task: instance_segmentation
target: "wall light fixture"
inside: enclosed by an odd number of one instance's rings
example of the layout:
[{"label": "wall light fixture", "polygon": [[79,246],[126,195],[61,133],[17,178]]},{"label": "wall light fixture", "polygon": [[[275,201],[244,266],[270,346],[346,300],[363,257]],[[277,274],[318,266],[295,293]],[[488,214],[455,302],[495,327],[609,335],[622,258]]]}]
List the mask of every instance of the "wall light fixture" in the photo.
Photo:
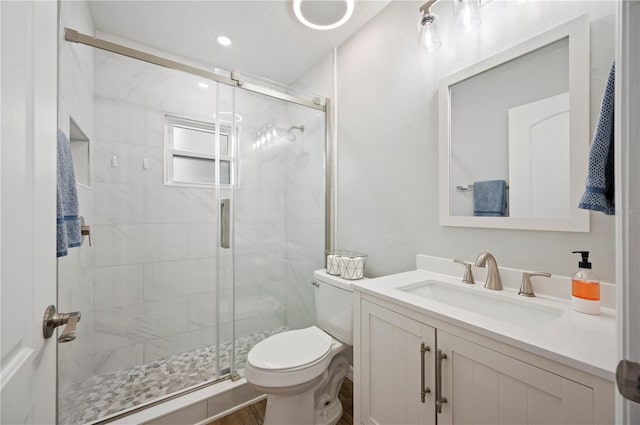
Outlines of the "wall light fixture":
[{"label": "wall light fixture", "polygon": [[418,22],[418,43],[419,49],[430,53],[439,49],[442,44],[438,36],[439,16],[431,12],[431,7],[439,0],[429,0],[420,7],[420,16]]},{"label": "wall light fixture", "polygon": [[454,0],[454,24],[456,32],[468,33],[472,31],[476,25],[480,24],[479,12],[480,0]]}]

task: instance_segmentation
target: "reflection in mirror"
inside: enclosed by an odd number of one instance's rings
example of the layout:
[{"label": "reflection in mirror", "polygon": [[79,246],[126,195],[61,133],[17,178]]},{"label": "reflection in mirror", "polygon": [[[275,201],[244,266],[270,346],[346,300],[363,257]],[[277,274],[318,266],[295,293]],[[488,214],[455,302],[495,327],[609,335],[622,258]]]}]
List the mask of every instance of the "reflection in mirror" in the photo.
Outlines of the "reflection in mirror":
[{"label": "reflection in mirror", "polygon": [[589,54],[588,23],[586,16],[582,16],[446,78],[441,82],[440,93],[440,189],[441,224],[462,226],[556,230],[588,231],[588,216],[577,209],[577,200],[583,179],[588,145]]},{"label": "reflection in mirror", "polygon": [[[545,138],[545,134],[554,133],[546,124],[549,120],[544,115],[546,100],[559,96],[564,96],[568,108],[569,79],[568,74],[568,37],[450,86],[451,123],[450,206],[452,215],[480,215],[474,205],[473,183],[490,180],[503,180],[508,183],[506,216],[530,216],[530,204],[534,194],[526,189],[544,190],[546,172],[559,173],[558,178],[565,181],[560,187],[568,188],[568,158],[564,153],[568,152],[569,139],[568,128],[564,128],[563,137],[556,135],[553,142]],[[568,216],[568,193],[555,187],[546,187],[555,192],[553,196],[554,202],[543,202],[547,204],[557,203],[562,204],[561,210]],[[567,162],[558,164],[556,154],[562,153]],[[565,109],[563,124],[568,127],[568,110]],[[548,110],[550,118],[556,115],[555,111]],[[457,187],[467,185],[468,191]],[[538,114],[542,107],[543,117]]]}]

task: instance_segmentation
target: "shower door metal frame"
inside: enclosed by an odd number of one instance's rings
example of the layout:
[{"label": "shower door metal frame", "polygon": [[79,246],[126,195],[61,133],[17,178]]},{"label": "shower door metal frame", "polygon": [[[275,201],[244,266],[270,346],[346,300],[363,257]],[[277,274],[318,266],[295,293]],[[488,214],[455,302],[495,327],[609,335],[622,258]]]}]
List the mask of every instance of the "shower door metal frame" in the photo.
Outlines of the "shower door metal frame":
[{"label": "shower door metal frame", "polygon": [[236,70],[231,71],[231,77],[227,77],[222,75],[192,66],[138,50],[134,49],[115,43],[83,34],[71,28],[65,27],[65,40],[71,42],[87,45],[95,48],[126,56],[164,67],[185,72],[225,84],[240,87],[246,90],[258,93],[279,99],[326,112],[326,106],[321,104],[319,98],[308,100],[253,83],[242,81],[240,78],[240,72]]}]

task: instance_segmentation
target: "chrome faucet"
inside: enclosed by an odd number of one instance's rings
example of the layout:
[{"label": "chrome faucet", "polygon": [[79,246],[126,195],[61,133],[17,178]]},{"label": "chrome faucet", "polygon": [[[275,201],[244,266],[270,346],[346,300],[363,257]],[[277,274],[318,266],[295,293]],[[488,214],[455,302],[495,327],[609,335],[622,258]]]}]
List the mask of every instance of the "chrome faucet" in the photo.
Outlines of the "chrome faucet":
[{"label": "chrome faucet", "polygon": [[471,264],[459,259],[454,259],[453,261],[462,265],[465,266],[465,271],[462,280],[463,283],[471,284],[475,283],[471,267],[472,266]]},{"label": "chrome faucet", "polygon": [[501,280],[497,263],[494,256],[488,252],[483,252],[477,257],[476,261],[475,266],[480,267],[484,267],[488,264],[488,269],[486,281],[485,288],[493,290],[502,290],[503,288]]},{"label": "chrome faucet", "polygon": [[531,282],[531,277],[536,276],[551,277],[551,274],[547,272],[523,272],[523,275],[520,289],[518,295],[529,297],[535,297],[533,286]]}]

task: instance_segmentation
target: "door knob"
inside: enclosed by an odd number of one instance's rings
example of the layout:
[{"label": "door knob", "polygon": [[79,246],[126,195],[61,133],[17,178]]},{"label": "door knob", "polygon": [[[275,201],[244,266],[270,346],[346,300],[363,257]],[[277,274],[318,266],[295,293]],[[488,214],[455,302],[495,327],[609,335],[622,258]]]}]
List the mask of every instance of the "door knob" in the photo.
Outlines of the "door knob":
[{"label": "door knob", "polygon": [[66,325],[61,336],[60,334],[58,341],[62,343],[73,341],[77,337],[76,327],[81,318],[81,312],[65,313],[58,313],[54,305],[49,305],[45,311],[43,322],[43,336],[47,339],[52,336],[55,328],[62,325]]}]

